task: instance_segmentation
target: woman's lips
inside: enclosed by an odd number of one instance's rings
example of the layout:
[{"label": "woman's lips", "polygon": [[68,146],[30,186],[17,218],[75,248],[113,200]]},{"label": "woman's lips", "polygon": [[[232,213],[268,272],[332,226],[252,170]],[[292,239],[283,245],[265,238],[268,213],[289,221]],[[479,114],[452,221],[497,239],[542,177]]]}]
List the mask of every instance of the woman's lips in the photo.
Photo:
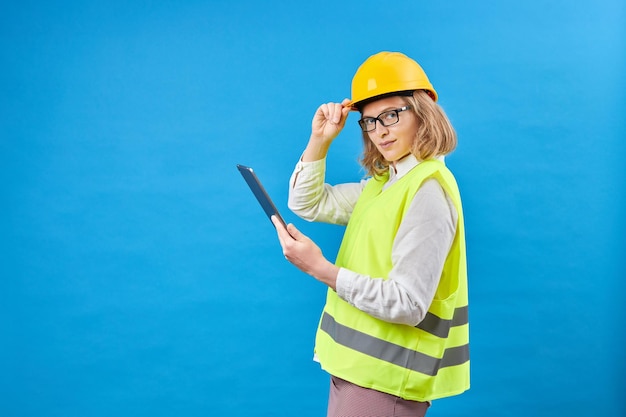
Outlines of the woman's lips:
[{"label": "woman's lips", "polygon": [[379,146],[381,148],[387,148],[391,146],[395,141],[393,140],[388,140],[390,141],[385,141],[380,143]]}]

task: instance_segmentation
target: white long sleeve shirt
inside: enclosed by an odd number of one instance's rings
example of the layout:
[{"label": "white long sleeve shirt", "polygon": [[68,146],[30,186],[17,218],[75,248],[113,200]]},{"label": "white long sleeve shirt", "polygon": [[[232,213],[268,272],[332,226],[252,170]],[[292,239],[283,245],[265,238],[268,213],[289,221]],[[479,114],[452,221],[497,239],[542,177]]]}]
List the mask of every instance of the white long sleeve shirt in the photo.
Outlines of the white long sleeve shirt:
[{"label": "white long sleeve shirt", "polygon": [[[353,306],[377,318],[390,322],[414,326],[422,321],[434,297],[447,255],[454,239],[458,217],[455,207],[436,180],[430,178],[420,187],[400,225],[392,247],[392,267],[387,280],[377,277],[366,276],[344,268],[340,268],[336,284],[337,295]],[[314,162],[298,162],[290,180],[288,207],[300,217],[308,221],[316,221],[343,225],[347,224],[353,209],[364,187],[368,180],[331,186],[325,183],[326,160],[322,159]],[[419,163],[413,155],[409,155],[396,163],[396,169],[390,168],[390,178],[385,187],[390,187]]]}]

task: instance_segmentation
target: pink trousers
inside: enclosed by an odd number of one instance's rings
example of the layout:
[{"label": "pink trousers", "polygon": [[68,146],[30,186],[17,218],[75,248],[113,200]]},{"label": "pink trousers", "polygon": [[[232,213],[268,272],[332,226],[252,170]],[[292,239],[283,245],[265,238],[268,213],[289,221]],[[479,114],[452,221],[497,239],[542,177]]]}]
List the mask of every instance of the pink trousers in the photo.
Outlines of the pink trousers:
[{"label": "pink trousers", "polygon": [[331,379],[327,417],[424,417],[430,403],[406,400],[395,396],[374,390],[361,387],[336,377],[332,376]]}]

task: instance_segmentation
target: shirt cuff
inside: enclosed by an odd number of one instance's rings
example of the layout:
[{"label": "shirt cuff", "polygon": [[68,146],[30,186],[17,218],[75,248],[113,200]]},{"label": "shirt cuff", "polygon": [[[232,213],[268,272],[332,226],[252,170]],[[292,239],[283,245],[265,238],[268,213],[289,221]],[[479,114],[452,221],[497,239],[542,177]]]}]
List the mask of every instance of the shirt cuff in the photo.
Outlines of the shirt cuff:
[{"label": "shirt cuff", "polygon": [[326,163],[326,157],[319,160],[306,162],[302,161],[302,156],[296,165],[296,169],[298,172],[303,171],[311,171],[318,172],[325,169]]},{"label": "shirt cuff", "polygon": [[348,303],[352,304],[352,299],[354,279],[356,275],[354,272],[344,268],[340,268],[338,273],[336,282],[335,286],[337,295],[342,299]]},{"label": "shirt cuff", "polygon": [[296,165],[294,170],[290,179],[290,184],[292,188],[295,186],[297,180],[299,184],[306,184],[310,182],[317,183],[321,177],[323,182],[323,175],[325,172],[326,162],[326,158],[315,161],[307,162],[302,161],[301,158]]}]

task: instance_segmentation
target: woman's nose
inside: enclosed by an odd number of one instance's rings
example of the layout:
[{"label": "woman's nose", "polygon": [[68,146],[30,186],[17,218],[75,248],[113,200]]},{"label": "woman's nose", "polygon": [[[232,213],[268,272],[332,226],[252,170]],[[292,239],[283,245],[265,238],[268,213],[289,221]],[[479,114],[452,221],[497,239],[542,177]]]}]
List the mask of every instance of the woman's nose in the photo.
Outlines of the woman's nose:
[{"label": "woman's nose", "polygon": [[382,137],[388,134],[388,128],[381,123],[383,122],[377,121],[375,130],[377,135],[381,137]]}]

